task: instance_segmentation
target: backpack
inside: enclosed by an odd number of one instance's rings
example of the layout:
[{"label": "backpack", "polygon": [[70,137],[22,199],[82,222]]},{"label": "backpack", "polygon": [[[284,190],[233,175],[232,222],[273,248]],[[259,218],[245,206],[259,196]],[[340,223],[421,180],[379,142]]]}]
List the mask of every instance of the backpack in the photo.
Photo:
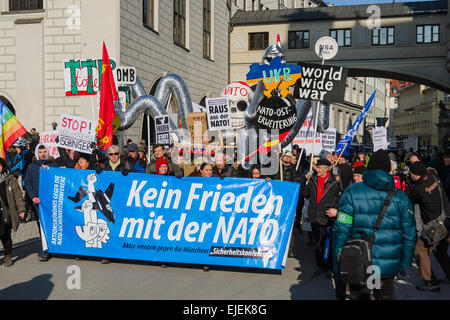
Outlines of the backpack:
[{"label": "backpack", "polygon": [[444,202],[440,185],[440,181],[433,175],[433,177],[437,184],[439,191],[440,195],[441,211],[441,215],[435,219],[431,221],[426,224],[423,224],[422,233],[422,239],[425,243],[427,245],[431,247],[439,243],[445,239],[449,236],[449,230],[445,227],[444,222],[448,215],[444,207]]},{"label": "backpack", "polygon": [[367,270],[373,264],[371,250],[375,240],[375,234],[381,224],[383,218],[390,203],[391,198],[397,193],[397,189],[395,188],[390,190],[378,217],[374,228],[374,232],[369,236],[364,236],[360,238],[350,238],[345,244],[339,254],[338,261],[339,273],[343,282],[354,285],[365,286],[369,277]]}]

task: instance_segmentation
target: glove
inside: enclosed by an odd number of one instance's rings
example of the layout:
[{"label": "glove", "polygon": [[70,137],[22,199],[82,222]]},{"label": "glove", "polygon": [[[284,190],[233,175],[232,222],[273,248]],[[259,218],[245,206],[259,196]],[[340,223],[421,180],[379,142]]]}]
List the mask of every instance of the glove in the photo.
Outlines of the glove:
[{"label": "glove", "polygon": [[100,173],[104,170],[100,167],[97,167],[95,170],[97,174],[102,174]]},{"label": "glove", "polygon": [[125,168],[122,172],[123,176],[127,176],[131,171],[132,170],[126,169]]}]

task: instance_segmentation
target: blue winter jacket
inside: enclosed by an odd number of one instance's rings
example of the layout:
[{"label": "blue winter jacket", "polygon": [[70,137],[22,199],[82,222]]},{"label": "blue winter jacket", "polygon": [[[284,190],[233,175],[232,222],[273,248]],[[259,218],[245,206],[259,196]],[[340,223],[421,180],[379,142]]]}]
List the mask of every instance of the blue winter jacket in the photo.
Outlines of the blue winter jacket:
[{"label": "blue winter jacket", "polygon": [[[362,234],[369,235],[373,233],[375,224],[388,193],[394,186],[393,177],[384,171],[378,170],[364,172],[362,183],[353,184],[346,189],[340,200],[338,208],[338,217],[334,227],[333,240],[333,256],[336,267],[339,252],[347,240],[353,237],[360,238]],[[416,224],[412,205],[406,194],[399,189],[397,194],[393,197],[380,226],[375,236],[375,240],[372,250],[373,265],[378,266],[382,276],[393,277],[398,273],[399,267],[409,269],[412,263],[416,241]]]}]

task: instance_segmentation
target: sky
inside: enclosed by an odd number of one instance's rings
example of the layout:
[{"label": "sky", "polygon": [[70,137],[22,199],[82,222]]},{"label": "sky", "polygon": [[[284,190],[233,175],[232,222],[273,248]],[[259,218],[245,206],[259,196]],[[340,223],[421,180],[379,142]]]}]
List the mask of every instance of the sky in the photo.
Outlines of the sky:
[{"label": "sky", "polygon": [[[326,0],[323,2],[329,2],[336,6],[343,5],[351,5],[368,4],[387,3],[391,3],[394,1],[390,0]],[[395,0],[396,3],[403,2],[408,2],[427,1],[432,1],[430,0]]]}]

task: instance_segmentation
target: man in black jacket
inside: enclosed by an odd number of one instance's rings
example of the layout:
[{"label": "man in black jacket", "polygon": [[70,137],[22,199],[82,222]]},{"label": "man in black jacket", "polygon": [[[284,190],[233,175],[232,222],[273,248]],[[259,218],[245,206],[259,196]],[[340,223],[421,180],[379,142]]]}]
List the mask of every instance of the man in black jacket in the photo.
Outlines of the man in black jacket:
[{"label": "man in black jacket", "polygon": [[[441,197],[443,202],[443,207],[448,215],[449,209],[449,205],[444,192],[442,185],[439,181],[432,173],[428,171],[425,165],[421,162],[414,162],[409,168],[411,179],[415,184],[412,190],[408,190],[408,196],[413,204],[418,204],[420,209],[420,217],[424,225],[437,218],[441,215]],[[447,253],[450,237],[431,247],[426,245],[419,235],[415,250],[415,258],[424,284],[416,286],[417,290],[437,292],[440,291],[439,281],[436,278],[432,270],[429,256],[432,251],[441,266],[447,278],[441,282],[450,283],[450,258]]]},{"label": "man in black jacket", "polygon": [[[39,206],[40,202],[39,193],[39,186],[40,170],[58,166],[52,159],[49,159],[49,153],[45,145],[41,144],[36,146],[35,153],[36,159],[28,166],[25,177],[24,185],[26,192],[28,196],[32,201],[32,205],[36,214],[36,219],[39,232],[40,234],[41,232],[39,217]],[[40,249],[38,256],[39,261],[48,261],[50,257],[50,254]]]},{"label": "man in black jacket", "polygon": [[[312,229],[317,267],[316,274],[320,274],[332,270],[332,261],[331,254],[326,260],[324,257],[327,234],[334,224],[337,213],[337,206],[339,202],[341,191],[340,187],[334,176],[330,171],[331,163],[325,159],[319,159],[316,164],[317,172],[313,174],[305,186],[300,188],[302,195],[309,200],[308,210],[308,214]],[[331,242],[328,250],[331,251]]]}]

